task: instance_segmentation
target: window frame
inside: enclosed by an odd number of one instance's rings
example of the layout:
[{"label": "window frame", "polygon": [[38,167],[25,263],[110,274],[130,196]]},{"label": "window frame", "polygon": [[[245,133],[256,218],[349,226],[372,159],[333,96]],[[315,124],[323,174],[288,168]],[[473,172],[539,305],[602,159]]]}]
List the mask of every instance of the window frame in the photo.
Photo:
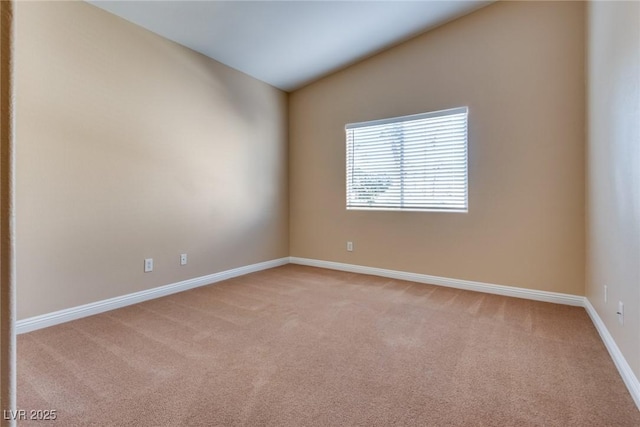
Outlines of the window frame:
[{"label": "window frame", "polygon": [[[434,212],[469,213],[469,106],[458,107],[435,111],[362,122],[350,123],[345,125],[345,162],[346,168],[345,172],[346,184],[346,210],[373,211],[414,212]],[[423,207],[361,206],[350,205],[350,191],[354,191],[350,186],[354,183],[350,181],[350,165],[353,171],[353,166],[348,163],[353,161],[353,155],[350,156],[350,144],[349,131],[355,129],[398,123],[421,120],[438,117],[443,117],[464,114],[464,127],[465,131],[464,140],[464,208],[444,208],[427,204]],[[404,150],[405,139],[402,139],[402,150]],[[399,191],[405,191],[403,187]]]}]

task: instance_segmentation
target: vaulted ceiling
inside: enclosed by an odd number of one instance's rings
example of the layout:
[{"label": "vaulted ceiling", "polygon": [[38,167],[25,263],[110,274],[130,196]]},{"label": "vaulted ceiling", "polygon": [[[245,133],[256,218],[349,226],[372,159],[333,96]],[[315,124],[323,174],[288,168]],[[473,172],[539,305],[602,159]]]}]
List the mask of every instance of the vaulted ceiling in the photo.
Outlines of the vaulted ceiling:
[{"label": "vaulted ceiling", "polygon": [[186,1],[118,1],[88,0],[94,5],[263,81],[287,91],[295,90],[315,80],[430,29],[487,5],[492,1]]}]

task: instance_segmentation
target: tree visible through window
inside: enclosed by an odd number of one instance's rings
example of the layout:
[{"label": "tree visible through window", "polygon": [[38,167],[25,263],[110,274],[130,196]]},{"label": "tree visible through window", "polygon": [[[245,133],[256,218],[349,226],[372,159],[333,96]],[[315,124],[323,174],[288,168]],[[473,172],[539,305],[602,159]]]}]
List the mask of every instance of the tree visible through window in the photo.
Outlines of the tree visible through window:
[{"label": "tree visible through window", "polygon": [[347,209],[398,210],[416,210],[466,212],[468,208],[467,157],[467,129],[468,107],[454,109],[346,125],[347,153]]}]

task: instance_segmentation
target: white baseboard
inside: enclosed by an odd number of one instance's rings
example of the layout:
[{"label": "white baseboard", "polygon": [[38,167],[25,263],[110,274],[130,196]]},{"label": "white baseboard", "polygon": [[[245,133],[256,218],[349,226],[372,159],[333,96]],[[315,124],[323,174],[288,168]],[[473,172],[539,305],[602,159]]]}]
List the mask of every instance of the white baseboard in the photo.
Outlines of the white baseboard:
[{"label": "white baseboard", "polygon": [[577,306],[584,306],[584,297],[575,295],[544,291],[535,290],[464,280],[447,278],[436,276],[370,267],[304,258],[290,257],[290,263],[324,268],[391,278],[467,290],[513,297],[568,305]]},{"label": "white baseboard", "polygon": [[251,273],[287,264],[289,263],[289,257],[267,261],[220,272],[175,283],[104,300],[25,319],[16,322],[16,333],[20,334],[100,313],[168,295]]},{"label": "white baseboard", "polygon": [[610,355],[622,378],[638,408],[640,411],[640,382],[634,373],[602,320],[595,309],[586,297],[584,306],[586,310],[604,343]]}]

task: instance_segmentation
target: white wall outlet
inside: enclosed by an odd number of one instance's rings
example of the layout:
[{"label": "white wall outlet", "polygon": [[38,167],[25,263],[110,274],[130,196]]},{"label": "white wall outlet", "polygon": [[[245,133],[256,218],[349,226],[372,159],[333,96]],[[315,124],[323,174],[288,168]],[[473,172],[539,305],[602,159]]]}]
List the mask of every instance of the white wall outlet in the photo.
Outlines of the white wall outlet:
[{"label": "white wall outlet", "polygon": [[180,255],[180,265],[186,265],[187,263],[187,255],[188,254],[184,253]]},{"label": "white wall outlet", "polygon": [[347,251],[353,251],[353,242],[349,241],[347,243]]},{"label": "white wall outlet", "polygon": [[623,325],[624,323],[624,306],[623,302],[619,301],[618,304],[618,309],[617,314],[620,325]]},{"label": "white wall outlet", "polygon": [[606,285],[604,285],[604,302],[607,303],[608,299],[608,286]]},{"label": "white wall outlet", "polygon": [[153,270],[153,259],[151,258],[149,258],[144,260],[144,272],[152,272]]}]

